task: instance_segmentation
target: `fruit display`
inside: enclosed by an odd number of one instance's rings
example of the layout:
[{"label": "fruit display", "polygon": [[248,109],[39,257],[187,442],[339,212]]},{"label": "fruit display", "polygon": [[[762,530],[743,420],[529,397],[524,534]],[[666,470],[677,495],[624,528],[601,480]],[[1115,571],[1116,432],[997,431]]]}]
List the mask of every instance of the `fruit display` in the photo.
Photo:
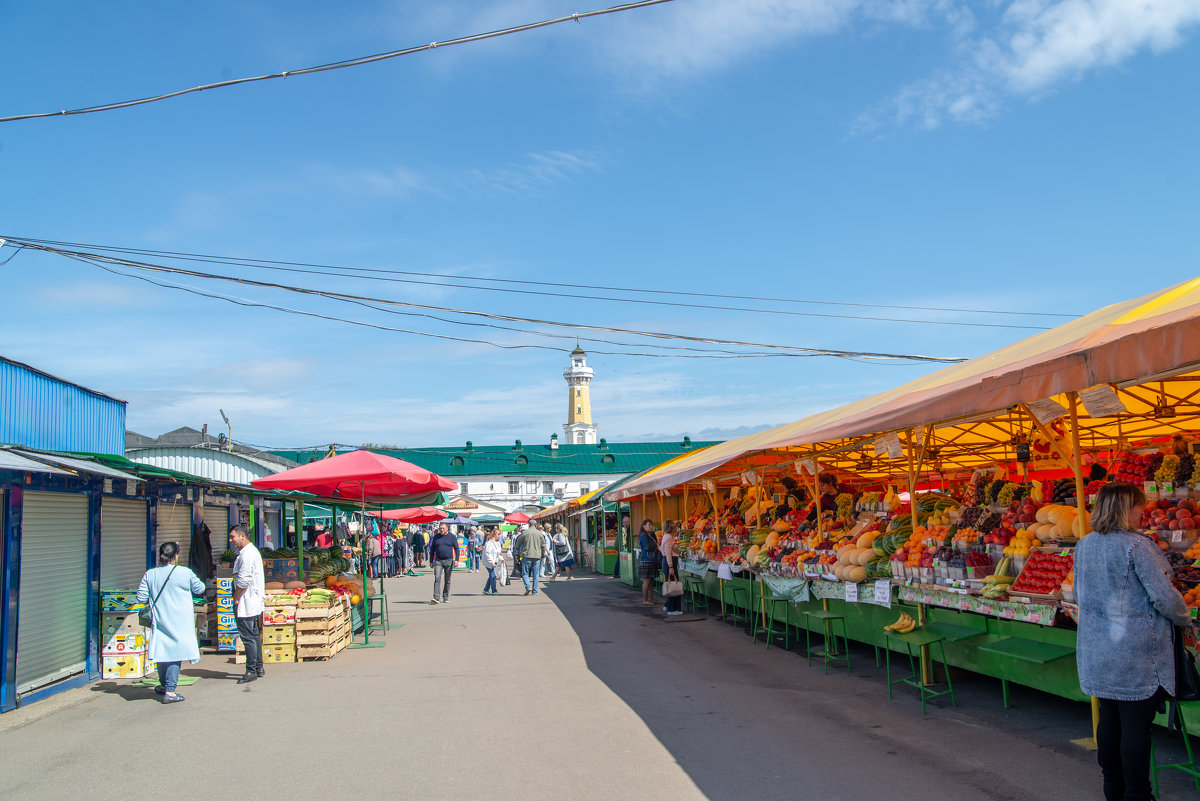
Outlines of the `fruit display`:
[{"label": "fruit display", "polygon": [[1142,530],[1157,531],[1185,531],[1185,539],[1192,539],[1200,523],[1197,519],[1196,503],[1188,499],[1165,499],[1156,501],[1148,501],[1144,508],[1141,526]]},{"label": "fruit display", "polygon": [[1157,469],[1161,461],[1161,454],[1146,454],[1124,453],[1110,469],[1110,475],[1116,481],[1133,484],[1140,487]]},{"label": "fruit display", "polygon": [[1059,591],[1065,579],[1073,568],[1073,556],[1069,553],[1058,554],[1039,551],[1031,553],[1025,566],[1012,586],[1012,593],[1029,593],[1043,595],[1049,595]]},{"label": "fruit display", "polygon": [[1007,596],[1008,590],[1015,580],[1010,574],[1011,559],[1005,556],[996,566],[993,573],[983,579],[984,586],[980,594],[984,597],[990,599],[1001,599]]}]

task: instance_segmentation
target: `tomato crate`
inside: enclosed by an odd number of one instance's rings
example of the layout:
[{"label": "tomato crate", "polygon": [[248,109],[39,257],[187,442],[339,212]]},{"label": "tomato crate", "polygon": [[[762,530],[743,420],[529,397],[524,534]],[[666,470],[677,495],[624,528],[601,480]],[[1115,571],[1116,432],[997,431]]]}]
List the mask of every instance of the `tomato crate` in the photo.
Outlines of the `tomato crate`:
[{"label": "tomato crate", "polygon": [[1061,601],[1061,586],[1073,568],[1073,558],[1071,549],[1055,549],[1039,548],[1032,551],[1009,590],[1009,595],[1027,597],[1038,600]]}]

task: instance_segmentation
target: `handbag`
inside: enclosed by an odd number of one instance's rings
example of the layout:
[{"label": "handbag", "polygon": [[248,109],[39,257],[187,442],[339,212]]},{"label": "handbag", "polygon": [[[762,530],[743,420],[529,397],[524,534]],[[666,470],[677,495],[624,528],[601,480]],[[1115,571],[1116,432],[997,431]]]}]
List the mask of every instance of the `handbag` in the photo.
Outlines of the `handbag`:
[{"label": "handbag", "polygon": [[151,627],[153,622],[153,607],[167,585],[174,570],[177,565],[173,565],[162,585],[151,601],[149,605],[138,613],[138,620],[140,625],[147,628]]},{"label": "handbag", "polygon": [[1200,700],[1200,675],[1197,671],[1195,656],[1185,647],[1182,627],[1173,627],[1173,647],[1175,671],[1175,691],[1170,701],[1168,715],[1168,731],[1182,731],[1179,702]]},{"label": "handbag", "polygon": [[683,582],[677,580],[673,581],[668,580],[663,582],[661,592],[664,597],[678,597],[684,594]]}]

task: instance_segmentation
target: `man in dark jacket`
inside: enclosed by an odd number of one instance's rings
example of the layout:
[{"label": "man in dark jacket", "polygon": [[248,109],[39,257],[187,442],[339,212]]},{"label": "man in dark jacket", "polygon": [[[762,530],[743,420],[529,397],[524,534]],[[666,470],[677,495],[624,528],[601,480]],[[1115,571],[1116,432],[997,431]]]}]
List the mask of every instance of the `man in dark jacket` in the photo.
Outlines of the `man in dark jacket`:
[{"label": "man in dark jacket", "polygon": [[439,586],[441,586],[440,595],[440,603],[448,603],[450,598],[451,576],[455,562],[460,558],[457,536],[450,534],[448,524],[442,523],[430,542],[430,555],[433,568],[434,580],[432,604],[439,604]]},{"label": "man in dark jacket", "polygon": [[419,567],[424,567],[425,539],[425,534],[418,528],[411,538],[411,543],[415,565]]}]

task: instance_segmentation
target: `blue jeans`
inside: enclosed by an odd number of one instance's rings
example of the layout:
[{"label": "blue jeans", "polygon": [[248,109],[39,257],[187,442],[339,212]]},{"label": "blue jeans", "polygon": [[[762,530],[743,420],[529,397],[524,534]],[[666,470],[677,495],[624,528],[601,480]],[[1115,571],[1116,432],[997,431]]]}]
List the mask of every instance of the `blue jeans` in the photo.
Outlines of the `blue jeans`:
[{"label": "blue jeans", "polygon": [[157,662],[157,669],[159,677],[159,682],[164,688],[166,692],[171,693],[175,692],[177,686],[180,673],[181,662],[177,661],[171,662]]},{"label": "blue jeans", "polygon": [[484,594],[498,592],[497,587],[497,572],[495,567],[486,567],[488,577],[483,590]]},{"label": "blue jeans", "polygon": [[522,563],[522,580],[527,591],[531,589],[533,594],[537,594],[539,585],[542,563],[540,559],[523,558]]},{"label": "blue jeans", "polygon": [[478,570],[481,565],[481,554],[475,552],[471,546],[468,555],[468,569],[473,570]]}]

